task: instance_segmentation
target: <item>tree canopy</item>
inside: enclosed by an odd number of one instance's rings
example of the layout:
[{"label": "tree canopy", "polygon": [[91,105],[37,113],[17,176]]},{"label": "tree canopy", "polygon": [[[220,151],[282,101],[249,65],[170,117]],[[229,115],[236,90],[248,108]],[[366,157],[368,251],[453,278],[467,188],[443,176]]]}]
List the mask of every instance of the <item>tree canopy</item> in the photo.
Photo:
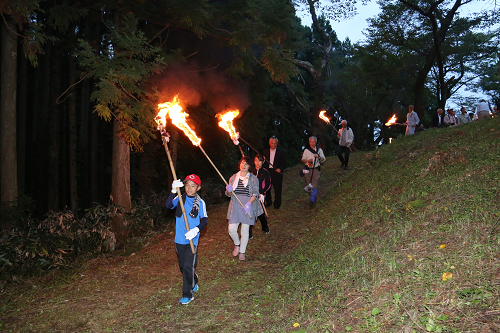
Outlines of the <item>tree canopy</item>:
[{"label": "tree canopy", "polygon": [[[340,42],[330,23],[354,15],[359,1],[263,0],[116,1],[54,2],[28,0],[4,2],[0,7],[7,29],[15,30],[20,57],[15,58],[18,100],[1,113],[17,115],[17,139],[2,146],[5,152],[18,144],[19,162],[0,164],[1,171],[18,167],[20,184],[2,183],[0,189],[4,194],[11,187],[19,187],[19,196],[27,195],[36,202],[38,215],[70,205],[73,209],[89,207],[94,202],[107,203],[111,197],[118,206],[128,207],[131,199],[168,188],[171,177],[154,119],[158,103],[169,101],[177,94],[189,116],[188,121],[202,139],[203,147],[227,178],[235,170],[240,151],[217,124],[216,114],[229,108],[239,108],[240,116],[234,123],[245,142],[240,143],[244,154],[251,155],[266,148],[270,136],[277,136],[291,163],[299,163],[300,154],[310,135],[316,135],[326,154],[335,153],[338,140],[334,129],[317,116],[324,109],[335,125],[345,118],[355,132],[355,144],[358,149],[375,149],[390,136],[401,135],[402,128],[389,129],[381,125],[394,113],[403,118],[408,104],[414,104],[425,126],[430,122],[430,114],[456,96],[458,90],[476,84],[475,89],[491,96],[491,103],[499,104],[498,15],[490,12],[465,14],[461,11],[471,1],[380,0],[381,12],[371,20],[364,42],[353,45],[349,40]],[[223,186],[208,161],[176,128],[169,125],[173,155],[179,174],[196,173],[212,182],[215,190]],[[297,10],[307,12],[313,22],[310,27],[302,26]],[[115,201],[123,193],[123,202]],[[2,91],[2,100],[9,94]],[[112,189],[117,182],[123,186]]]}]

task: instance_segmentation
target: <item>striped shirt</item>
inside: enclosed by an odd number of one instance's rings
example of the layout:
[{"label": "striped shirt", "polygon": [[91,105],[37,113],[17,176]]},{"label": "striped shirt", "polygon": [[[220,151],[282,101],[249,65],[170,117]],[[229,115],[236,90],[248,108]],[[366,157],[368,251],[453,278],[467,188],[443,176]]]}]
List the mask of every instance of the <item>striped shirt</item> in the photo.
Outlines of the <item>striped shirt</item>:
[{"label": "striped shirt", "polygon": [[248,197],[250,197],[249,190],[249,186],[246,187],[245,188],[241,179],[239,179],[238,182],[238,186],[233,190],[235,194],[240,195],[244,195]]}]

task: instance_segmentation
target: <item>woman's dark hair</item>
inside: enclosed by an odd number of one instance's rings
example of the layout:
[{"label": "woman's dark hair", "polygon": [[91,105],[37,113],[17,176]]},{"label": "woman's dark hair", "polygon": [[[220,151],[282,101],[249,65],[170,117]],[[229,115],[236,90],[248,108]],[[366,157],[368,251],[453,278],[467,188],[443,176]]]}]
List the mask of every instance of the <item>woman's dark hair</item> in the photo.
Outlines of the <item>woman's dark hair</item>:
[{"label": "woman's dark hair", "polygon": [[249,156],[246,156],[242,157],[238,164],[238,170],[240,167],[242,162],[245,161],[249,166],[249,172],[253,172],[253,165],[254,165],[252,160]]},{"label": "woman's dark hair", "polygon": [[257,158],[259,161],[264,162],[265,160],[264,156],[260,154],[257,154],[254,159]]}]

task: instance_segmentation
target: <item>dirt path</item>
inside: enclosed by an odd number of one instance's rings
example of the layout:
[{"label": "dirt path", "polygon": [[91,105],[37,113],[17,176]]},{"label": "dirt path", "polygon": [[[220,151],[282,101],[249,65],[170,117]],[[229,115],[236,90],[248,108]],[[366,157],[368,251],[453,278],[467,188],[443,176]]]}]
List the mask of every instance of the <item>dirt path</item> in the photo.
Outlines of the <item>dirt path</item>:
[{"label": "dirt path", "polygon": [[254,238],[250,241],[247,251],[247,259],[244,263],[231,256],[233,246],[227,232],[226,205],[208,207],[208,224],[200,239],[198,272],[200,289],[195,295],[195,300],[187,306],[179,305],[182,279],[178,270],[173,232],[167,232],[151,239],[145,247],[133,255],[123,256],[117,253],[92,260],[62,281],[58,273],[29,284],[22,294],[10,303],[7,311],[3,311],[0,318],[3,326],[13,331],[87,332],[124,331],[147,332],[267,332],[286,322],[288,304],[279,304],[273,297],[273,290],[286,287],[276,284],[277,277],[282,277],[291,253],[312,230],[321,227],[314,223],[314,218],[318,211],[328,206],[325,196],[331,195],[339,181],[354,170],[344,171],[338,167],[338,159],[334,156],[328,158],[322,169],[317,206],[309,209],[308,194],[303,191],[304,180],[298,176],[300,165],[289,169],[284,176],[283,203],[280,210],[268,209],[271,234],[262,234],[259,221],[254,228]]}]

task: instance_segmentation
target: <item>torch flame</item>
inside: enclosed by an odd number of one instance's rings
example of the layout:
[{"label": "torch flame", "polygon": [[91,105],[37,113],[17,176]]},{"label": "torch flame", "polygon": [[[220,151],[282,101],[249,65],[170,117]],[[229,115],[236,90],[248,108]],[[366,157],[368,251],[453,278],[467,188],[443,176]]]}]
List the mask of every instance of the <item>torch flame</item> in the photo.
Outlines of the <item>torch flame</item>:
[{"label": "torch flame", "polygon": [[235,145],[238,145],[239,134],[235,129],[233,125],[233,121],[239,114],[239,110],[230,110],[224,113],[222,112],[216,115],[219,120],[219,121],[218,125],[222,128],[228,132]]},{"label": "torch flame", "polygon": [[165,127],[166,123],[166,116],[168,115],[174,125],[184,132],[185,134],[191,141],[195,146],[199,146],[201,142],[201,139],[197,137],[196,133],[192,130],[188,124],[187,125],[186,119],[189,115],[185,113],[179,103],[177,94],[171,103],[169,102],[158,104],[159,111],[155,119],[158,125],[158,129],[160,126]]},{"label": "torch flame", "polygon": [[324,110],[320,112],[319,117],[327,123],[330,124],[330,119],[324,115],[327,112]]},{"label": "torch flame", "polygon": [[385,122],[385,126],[392,126],[390,125],[395,124],[397,119],[395,113],[390,120],[386,123]]}]

